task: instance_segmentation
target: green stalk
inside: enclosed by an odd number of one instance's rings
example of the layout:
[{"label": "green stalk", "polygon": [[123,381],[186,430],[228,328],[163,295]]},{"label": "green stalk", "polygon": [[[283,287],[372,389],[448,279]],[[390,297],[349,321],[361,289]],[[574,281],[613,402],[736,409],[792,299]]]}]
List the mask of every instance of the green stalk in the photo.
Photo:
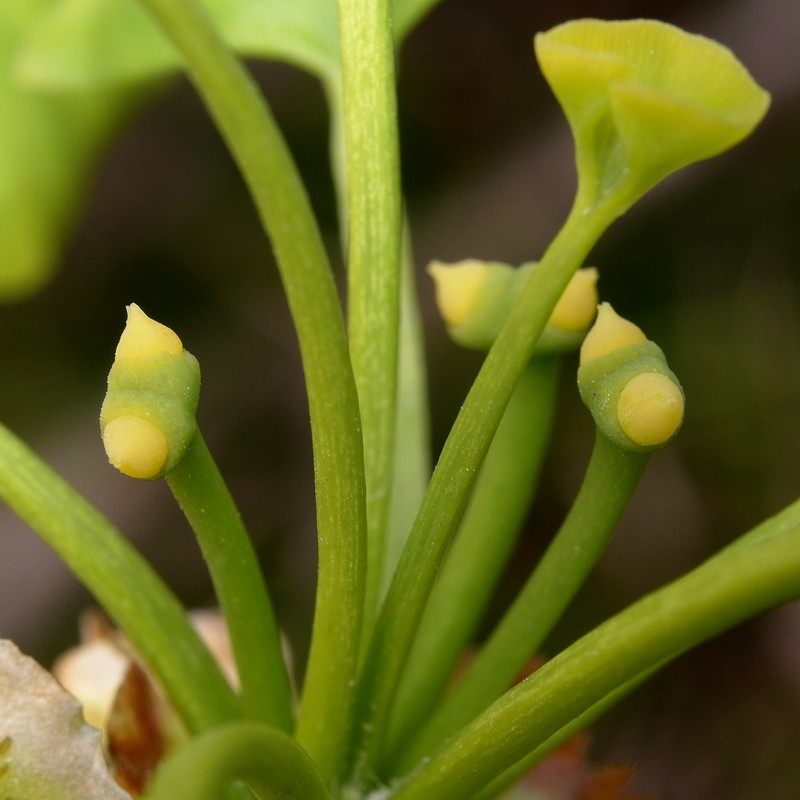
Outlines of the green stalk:
[{"label": "green stalk", "polygon": [[630,681],[708,639],[761,612],[800,596],[800,526],[784,533],[713,558],[680,579],[647,596],[580,639],[503,696],[429,760],[393,796],[393,800],[461,800],[470,797],[546,741],[569,722]]},{"label": "green stalk", "polygon": [[483,365],[448,436],[381,611],[359,681],[354,760],[357,772],[372,769],[383,745],[392,701],[429,593],[484,456],[508,402],[554,306],[569,281],[603,231],[622,210],[614,203],[588,210],[575,206],[561,231],[557,235],[524,288]]},{"label": "green stalk", "polygon": [[239,702],[216,663],[189,622],[184,609],[145,560],[99,511],[5,428],[0,425],[0,496],[64,561],[124,633],[136,651],[160,682],[177,711],[192,732],[199,732],[240,716]]},{"label": "green stalk", "polygon": [[418,305],[410,239],[406,228],[402,250],[402,286],[399,347],[397,421],[395,441],[403,444],[395,447],[385,553],[379,597],[379,601],[383,600],[395,570],[429,480],[431,471],[428,393],[422,322]]},{"label": "green stalk", "polygon": [[280,636],[257,556],[236,506],[199,430],[180,462],[166,477],[171,490],[195,533],[211,574],[218,601],[227,623],[241,686],[242,709],[246,718],[274,725],[289,732],[294,723],[290,682],[282,654]]},{"label": "green stalk", "polygon": [[152,785],[143,796],[144,800],[175,800],[180,797],[195,800],[217,800],[227,788],[240,780],[254,791],[261,800],[272,798],[294,798],[298,800],[328,800],[328,794],[312,761],[292,737],[283,732],[255,722],[245,721],[226,724],[193,739],[183,745],[160,765]]},{"label": "green stalk", "polygon": [[327,257],[304,188],[284,141],[260,93],[240,62],[228,50],[197,0],[141,0],[157,18],[184,57],[191,76],[241,170],[274,248],[299,341],[308,391],[315,467],[319,569],[313,635],[299,713],[297,736],[317,764],[324,779],[332,777],[350,725],[362,617],[366,552],[366,524],[363,453],[358,403],[339,300]]},{"label": "green stalk", "polygon": [[343,143],[345,160],[347,221],[348,327],[350,353],[357,387],[363,431],[367,500],[368,543],[364,640],[376,612],[386,545],[386,530],[391,488],[397,399],[398,341],[400,309],[400,255],[402,218],[393,43],[388,0],[338,0],[338,11],[342,70],[341,99]]},{"label": "green stalk", "polygon": [[459,660],[470,642],[513,547],[534,495],[551,430],[557,395],[559,359],[534,357],[527,366],[514,392],[485,458],[464,515],[428,601],[402,679],[393,710],[387,748],[388,762],[413,739],[413,733],[430,713]]},{"label": "green stalk", "polygon": [[631,680],[613,691],[586,711],[562,727],[542,744],[496,778],[482,790],[472,797],[471,800],[493,800],[499,797],[528,773],[540,762],[573,737],[589,728],[592,724],[626,696],[637,688],[657,671],[656,667]]},{"label": "green stalk", "polygon": [[400,772],[406,772],[425,755],[432,752],[509,688],[536,652],[584,581],[601,554],[631,498],[647,463],[649,455],[622,450],[598,431],[586,475],[570,512],[539,563],[489,639],[423,730],[400,760]]}]

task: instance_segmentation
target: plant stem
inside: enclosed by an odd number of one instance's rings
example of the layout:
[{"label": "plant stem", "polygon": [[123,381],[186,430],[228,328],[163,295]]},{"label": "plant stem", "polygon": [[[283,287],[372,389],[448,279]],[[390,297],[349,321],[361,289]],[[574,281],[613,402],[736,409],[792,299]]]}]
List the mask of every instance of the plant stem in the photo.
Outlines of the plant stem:
[{"label": "plant stem", "polygon": [[536,652],[580,587],[601,554],[631,498],[647,463],[649,455],[622,450],[598,431],[589,465],[579,493],[564,522],[531,576],[486,643],[401,760],[401,772],[408,771],[421,757],[435,750],[456,731],[481,712],[510,687]]},{"label": "plant stem", "polygon": [[514,392],[482,465],[465,512],[425,609],[395,702],[387,747],[388,762],[413,739],[413,733],[430,712],[471,639],[509,556],[534,495],[551,430],[557,395],[559,360],[553,357],[534,357],[527,366]]},{"label": "plant stem", "polygon": [[402,251],[402,271],[398,397],[396,442],[403,444],[395,447],[393,475],[384,562],[379,597],[380,602],[384,598],[429,480],[431,471],[430,454],[430,430],[428,404],[428,392],[422,323],[417,299],[411,241],[406,227]]},{"label": "plant stem", "polygon": [[226,619],[241,685],[242,710],[246,718],[267,723],[288,731],[292,729],[294,722],[290,682],[282,654],[280,636],[256,553],[233,500],[199,430],[194,437],[182,459],[166,479],[175,497],[196,535],[211,574],[219,604]]},{"label": "plant stem", "polygon": [[479,468],[507,404],[553,308],[569,280],[600,235],[617,215],[617,208],[597,207],[586,214],[576,206],[529,279],[486,359],[447,438],[378,619],[359,682],[356,716],[354,763],[356,772],[373,769],[384,740],[391,703],[430,590]]},{"label": "plant stem", "polygon": [[183,608],[145,560],[99,511],[5,428],[0,425],[0,496],[65,562],[125,634],[138,654],[156,676],[189,729],[198,732],[240,716],[238,700],[207,649],[190,624]]},{"label": "plant stem", "polygon": [[184,744],[160,766],[151,788],[144,794],[144,800],[174,800],[179,797],[194,800],[215,800],[236,781],[243,781],[263,800],[270,798],[294,798],[298,800],[328,800],[328,795],[312,761],[292,737],[283,732],[255,722],[245,721],[222,725]]},{"label": "plant stem", "polygon": [[228,51],[197,0],[141,0],[154,13],[185,58],[189,72],[239,166],[272,242],[299,340],[308,392],[314,455],[317,510],[319,572],[313,634],[296,733],[326,779],[332,776],[350,724],[362,615],[366,551],[366,524],[363,453],[357,397],[337,292],[324,248],[305,192],[287,148],[261,95],[239,61]]},{"label": "plant stem", "polygon": [[685,576],[642,599],[580,639],[503,696],[427,762],[393,796],[393,800],[460,800],[469,797],[544,742],[569,722],[636,677],[754,615],[800,595],[800,526],[745,548],[715,556]]},{"label": "plant stem", "polygon": [[482,790],[472,797],[471,800],[493,800],[499,797],[545,758],[570,739],[588,728],[615,705],[653,675],[659,667],[646,671],[613,691],[586,711],[562,727],[542,744],[496,778]]},{"label": "plant stem", "polygon": [[391,490],[397,398],[400,301],[400,259],[402,218],[393,43],[388,0],[338,0],[341,61],[341,102],[335,106],[343,112],[342,127],[345,159],[347,222],[348,328],[350,352],[358,394],[363,431],[366,483],[368,538],[365,608],[364,641],[376,613],[386,545],[386,529]]}]

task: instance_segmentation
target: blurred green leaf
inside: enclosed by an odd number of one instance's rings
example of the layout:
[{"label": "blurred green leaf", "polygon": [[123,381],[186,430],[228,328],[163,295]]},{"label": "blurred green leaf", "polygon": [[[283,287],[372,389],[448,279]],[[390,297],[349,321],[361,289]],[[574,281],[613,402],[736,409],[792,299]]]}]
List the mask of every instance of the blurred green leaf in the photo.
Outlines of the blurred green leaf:
[{"label": "blurred green leaf", "polygon": [[[0,301],[14,299],[38,290],[51,275],[65,237],[80,210],[80,200],[93,162],[132,102],[147,90],[150,81],[180,69],[181,57],[136,0],[4,0],[0,6]],[[339,66],[336,0],[203,0],[230,46],[244,56],[284,61],[314,74],[337,91]],[[401,38],[439,0],[395,0],[397,36]]]},{"label": "blurred green leaf", "polygon": [[395,38],[398,43],[402,42],[405,37],[417,24],[425,15],[441,2],[441,0],[394,0],[393,17],[393,22],[395,30]]},{"label": "blurred green leaf", "polygon": [[[51,88],[90,88],[121,81],[137,81],[179,69],[181,62],[178,53],[149,18],[146,11],[137,0],[54,0],[31,31],[16,64],[16,76],[26,84]],[[326,81],[335,80],[339,69],[337,13],[335,0],[202,0],[229,45],[243,56],[284,61],[311,72]],[[394,21],[399,41],[439,0],[394,0]]]},{"label": "blurred green leaf", "polygon": [[47,5],[41,0],[5,0],[0,5],[0,301],[23,296],[40,288],[50,275],[64,238],[76,214],[90,164],[127,105],[119,92],[68,96],[28,92],[17,85],[11,76],[11,65],[18,41],[34,24],[38,11]]},{"label": "blurred green leaf", "polygon": [[[179,69],[182,63],[178,52],[153,22],[145,8],[135,0],[56,0],[30,32],[16,65],[17,77],[27,85],[61,89],[94,88],[111,83],[140,81]],[[338,37],[335,1],[329,0],[204,0],[204,4],[230,46],[244,56],[282,60],[325,78],[338,73]]]}]

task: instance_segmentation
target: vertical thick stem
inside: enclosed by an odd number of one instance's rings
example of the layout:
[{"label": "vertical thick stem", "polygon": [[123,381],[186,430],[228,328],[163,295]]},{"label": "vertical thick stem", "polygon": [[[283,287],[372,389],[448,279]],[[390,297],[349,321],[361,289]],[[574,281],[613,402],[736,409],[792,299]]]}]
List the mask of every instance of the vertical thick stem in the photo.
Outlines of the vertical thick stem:
[{"label": "vertical thick stem", "polygon": [[251,192],[264,225],[272,242],[299,340],[308,392],[314,454],[319,552],[319,571],[313,637],[301,702],[297,736],[318,765],[324,780],[331,780],[349,728],[362,619],[366,550],[366,524],[363,453],[357,395],[336,288],[315,220],[292,158],[264,101],[240,62],[227,49],[196,0],[141,0],[152,11],[183,54],[190,74],[239,166]]},{"label": "vertical thick stem", "polygon": [[387,520],[391,491],[397,397],[398,346],[400,307],[400,247],[402,216],[396,110],[393,43],[388,0],[339,0],[338,5],[342,66],[342,102],[335,107],[342,110],[346,181],[348,305],[348,330],[350,351],[357,388],[363,429],[367,499],[368,547],[364,639],[375,614],[384,560]]}]

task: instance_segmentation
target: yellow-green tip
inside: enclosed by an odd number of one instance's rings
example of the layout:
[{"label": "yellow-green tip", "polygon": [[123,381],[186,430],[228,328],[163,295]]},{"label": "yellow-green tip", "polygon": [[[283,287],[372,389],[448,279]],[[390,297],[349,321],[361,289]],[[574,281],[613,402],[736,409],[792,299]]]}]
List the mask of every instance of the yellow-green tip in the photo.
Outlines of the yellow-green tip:
[{"label": "yellow-green tip", "polygon": [[609,303],[605,302],[599,305],[597,309],[597,319],[585,338],[580,351],[580,364],[584,365],[595,359],[608,354],[623,347],[646,340],[645,334],[634,324],[620,316],[616,313]]},{"label": "yellow-green tip", "polygon": [[627,437],[636,444],[645,447],[657,447],[664,444],[674,436],[683,421],[684,409],[684,399],[680,388],[668,377],[660,373],[646,372],[636,376],[629,381],[620,393],[617,404],[617,415],[620,426]]},{"label": "yellow-green tip", "polygon": [[117,359],[141,360],[164,353],[179,354],[183,351],[183,345],[177,334],[168,327],[148,317],[137,304],[132,304],[127,307],[127,319],[126,326],[120,338],[115,354]]},{"label": "yellow-green tip", "polygon": [[429,273],[434,281],[438,308],[445,323],[451,327],[457,327],[464,323],[470,316],[480,295],[488,269],[486,262],[470,259],[449,265],[439,261],[432,261],[428,268]]},{"label": "yellow-green tip", "polygon": [[568,332],[577,332],[585,330],[591,323],[597,310],[598,296],[597,290],[598,272],[594,267],[579,269],[573,276],[557,303],[549,319],[548,324]]},{"label": "yellow-green tip", "polygon": [[154,424],[146,419],[125,413],[107,423],[103,431],[103,443],[109,462],[121,472],[131,477],[142,479],[149,479],[157,476],[166,463],[169,451],[168,443],[165,434]]}]

